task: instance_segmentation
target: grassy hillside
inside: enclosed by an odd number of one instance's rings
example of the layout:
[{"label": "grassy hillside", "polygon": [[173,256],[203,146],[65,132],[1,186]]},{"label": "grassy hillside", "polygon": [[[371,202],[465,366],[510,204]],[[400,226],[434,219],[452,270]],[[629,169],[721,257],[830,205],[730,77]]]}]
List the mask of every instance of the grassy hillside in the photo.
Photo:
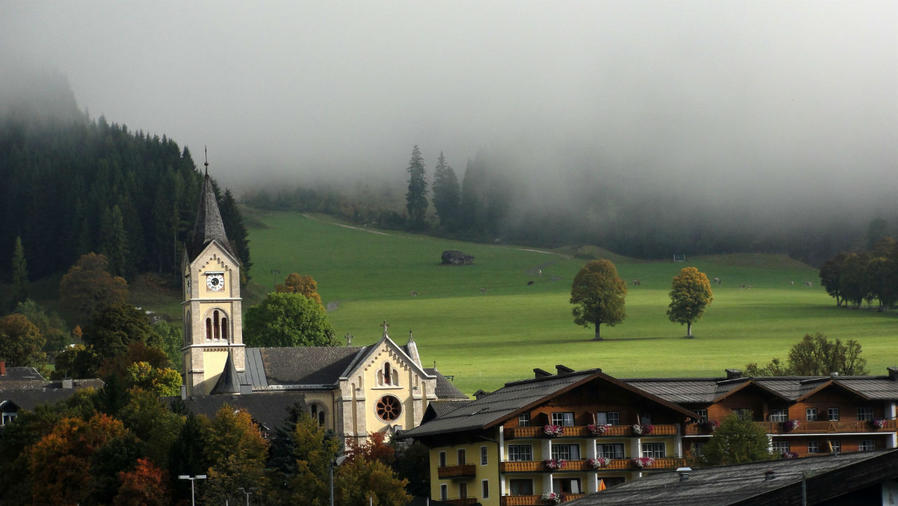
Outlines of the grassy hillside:
[{"label": "grassy hillside", "polygon": [[[253,215],[250,230],[255,282],[270,287],[291,272],[307,273],[318,279],[322,299],[333,308],[329,315],[340,336],[353,333],[355,345],[375,342],[380,336],[380,322],[389,320],[391,337],[403,344],[411,328],[427,366],[435,360],[440,371],[455,376],[455,384],[468,393],[480,388],[492,389],[509,380],[530,376],[534,367],[553,370],[555,363],[577,368],[598,367],[615,376],[720,375],[725,367],[741,368],[749,361],[766,361],[775,356],[785,357],[790,346],[807,333],[822,332],[832,337],[857,338],[862,344],[872,372],[883,373],[886,366],[898,364],[898,348],[892,344],[898,336],[897,315],[838,309],[819,286],[815,269],[782,256],[744,254],[694,258],[685,263],[615,260],[624,280],[640,279],[641,286],[631,287],[627,298],[627,320],[615,327],[603,329],[604,342],[591,342],[592,330],[573,325],[568,301],[571,279],[586,260],[560,253],[539,251],[524,247],[464,243],[409,234],[355,228],[324,217],[282,213]],[[685,265],[694,265],[723,284],[714,286],[716,300],[695,327],[696,339],[684,339],[685,328],[669,321],[665,315],[671,278]],[[477,257],[473,266],[451,267],[438,265],[442,250],[458,249]],[[804,281],[813,281],[813,288],[804,287]]]}]

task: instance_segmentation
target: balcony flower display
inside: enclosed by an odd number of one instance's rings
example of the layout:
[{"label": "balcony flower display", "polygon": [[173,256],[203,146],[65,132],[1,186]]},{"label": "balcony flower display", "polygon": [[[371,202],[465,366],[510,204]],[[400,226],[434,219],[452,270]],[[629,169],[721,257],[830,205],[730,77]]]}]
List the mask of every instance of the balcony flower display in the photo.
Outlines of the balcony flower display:
[{"label": "balcony flower display", "polygon": [[596,469],[602,468],[607,466],[610,461],[610,459],[603,457],[599,457],[594,459],[593,458],[587,459],[586,464],[589,468]]},{"label": "balcony flower display", "polygon": [[542,494],[541,499],[546,504],[560,504],[562,500],[561,494],[554,492],[547,492]]},{"label": "balcony flower display", "polygon": [[782,454],[782,458],[785,459],[797,459],[799,455],[795,452],[787,451]]},{"label": "balcony flower display", "polygon": [[544,466],[547,471],[553,471],[558,470],[564,467],[564,460],[560,459],[548,459],[544,461]]},{"label": "balcony flower display", "polygon": [[645,469],[643,468],[651,467],[654,463],[654,459],[650,457],[641,457],[632,459],[632,462],[634,466],[640,469]]},{"label": "balcony flower display", "polygon": [[793,430],[797,429],[799,425],[799,421],[797,419],[794,419],[783,422],[783,430],[787,432],[793,431]]},{"label": "balcony flower display", "polygon": [[563,433],[563,427],[559,425],[552,424],[548,424],[544,426],[543,431],[546,437],[551,438],[557,437]]},{"label": "balcony flower display", "polygon": [[641,425],[639,424],[632,424],[632,430],[633,434],[638,435],[645,435],[650,434],[653,430],[653,426],[650,424]]},{"label": "balcony flower display", "polygon": [[612,426],[609,424],[587,424],[587,428],[592,435],[596,435],[600,436],[605,434],[605,432]]},{"label": "balcony flower display", "polygon": [[881,419],[875,419],[871,421],[871,425],[872,425],[874,429],[881,429],[883,428],[885,424],[885,420]]},{"label": "balcony flower display", "polygon": [[702,420],[699,425],[704,432],[712,432],[719,428],[720,424],[717,420]]}]

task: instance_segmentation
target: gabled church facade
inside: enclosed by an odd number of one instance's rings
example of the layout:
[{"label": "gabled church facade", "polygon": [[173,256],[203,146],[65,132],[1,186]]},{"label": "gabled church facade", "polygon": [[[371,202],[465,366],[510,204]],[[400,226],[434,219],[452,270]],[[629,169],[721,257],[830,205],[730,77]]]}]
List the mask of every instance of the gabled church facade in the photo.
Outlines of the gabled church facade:
[{"label": "gabled church facade", "polygon": [[376,432],[389,433],[418,426],[430,402],[468,399],[434,368],[424,368],[411,332],[407,344],[401,347],[390,338],[385,322],[381,340],[369,346],[247,348],[243,343],[240,263],[228,240],[208,173],[204,181],[196,222],[186,244],[183,265],[184,371],[184,396],[189,406],[199,412],[211,414],[226,402],[233,407],[246,409],[261,423],[272,429],[282,421],[291,405],[301,399],[319,424],[346,438],[363,439]]}]

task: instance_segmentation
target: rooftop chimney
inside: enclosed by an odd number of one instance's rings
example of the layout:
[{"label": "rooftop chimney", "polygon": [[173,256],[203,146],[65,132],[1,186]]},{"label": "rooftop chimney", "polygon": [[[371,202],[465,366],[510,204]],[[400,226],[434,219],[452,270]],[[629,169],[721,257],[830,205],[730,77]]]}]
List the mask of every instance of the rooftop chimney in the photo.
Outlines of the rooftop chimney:
[{"label": "rooftop chimney", "polygon": [[534,368],[533,371],[535,376],[533,377],[538,378],[552,376],[552,374],[551,373],[540,368]]},{"label": "rooftop chimney", "polygon": [[897,381],[898,381],[898,367],[887,367],[888,375],[890,380]]},{"label": "rooftop chimney", "polygon": [[737,369],[727,369],[725,370],[727,377],[728,380],[733,379],[741,378],[742,376],[742,371]]},{"label": "rooftop chimney", "polygon": [[771,470],[767,470],[764,475],[764,480],[767,481],[771,480],[775,478],[775,471]]},{"label": "rooftop chimney", "polygon": [[73,379],[63,379],[61,383],[61,387],[64,389],[73,389],[74,386]]},{"label": "rooftop chimney", "polygon": [[687,481],[689,476],[689,474],[692,470],[691,467],[680,467],[676,469],[676,471],[679,475],[679,480],[680,482]]},{"label": "rooftop chimney", "polygon": [[0,376],[5,376],[7,375],[6,364],[5,360],[0,360]]},{"label": "rooftop chimney", "polygon": [[475,399],[479,399],[487,394],[488,393],[481,389],[479,389],[473,393]]},{"label": "rooftop chimney", "polygon": [[570,368],[560,364],[555,365],[558,376],[559,375],[567,374],[575,372],[574,371],[574,370]]}]

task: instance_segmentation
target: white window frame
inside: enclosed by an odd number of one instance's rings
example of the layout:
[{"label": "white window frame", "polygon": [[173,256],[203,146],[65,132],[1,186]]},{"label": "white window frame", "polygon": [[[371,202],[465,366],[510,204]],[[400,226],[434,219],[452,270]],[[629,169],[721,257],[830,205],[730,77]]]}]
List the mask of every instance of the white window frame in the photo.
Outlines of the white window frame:
[{"label": "white window frame", "polygon": [[534,485],[532,478],[509,478],[509,495],[515,496],[514,495],[512,487],[512,482],[516,481],[525,482],[529,482],[530,484],[529,490],[530,494],[523,494],[526,495],[532,495],[536,491]]},{"label": "white window frame", "polygon": [[832,453],[837,455],[842,453],[842,445],[840,440],[830,440],[829,443],[832,448]]},{"label": "white window frame", "polygon": [[[625,445],[622,443],[603,443],[597,445],[597,452],[598,456],[613,459],[623,459],[626,455]],[[615,451],[620,448],[620,452]]]},{"label": "white window frame", "polygon": [[488,450],[486,446],[481,446],[480,449],[480,466],[484,466],[488,464]]},{"label": "white window frame", "polygon": [[551,458],[555,459],[568,461],[571,460],[581,460],[580,445],[575,443],[566,443],[564,444],[552,444],[551,453]]},{"label": "white window frame", "polygon": [[562,426],[575,426],[575,417],[573,412],[552,412],[551,415],[552,424]]},{"label": "white window frame", "polygon": [[620,413],[616,411],[600,411],[596,413],[596,425],[620,425]]},{"label": "white window frame", "polygon": [[700,409],[696,409],[695,412],[698,416],[698,420],[699,422],[703,422],[708,420],[708,412],[707,408],[704,408]]},{"label": "white window frame", "polygon": [[788,440],[774,440],[771,446],[773,454],[784,454],[791,451],[790,444]]},{"label": "white window frame", "polygon": [[[533,452],[532,445],[528,444],[510,444],[508,447],[508,461],[513,462],[533,461]],[[526,447],[526,452],[521,450]],[[526,458],[519,458],[521,457],[528,457]]]},{"label": "white window frame", "polygon": [[488,479],[484,479],[481,481],[481,485],[482,499],[488,499],[489,497],[489,481]]},{"label": "white window frame", "polygon": [[808,455],[809,454],[817,454],[821,453],[819,441],[815,440],[809,440],[807,444]]},{"label": "white window frame", "polygon": [[827,409],[827,413],[828,421],[839,421],[840,419],[840,411],[838,407],[831,407]]},{"label": "white window frame", "polygon": [[861,440],[858,447],[860,452],[867,452],[875,450],[875,442],[871,439],[867,439],[865,440]]},{"label": "white window frame", "polygon": [[872,421],[874,418],[874,411],[872,407],[869,406],[857,407],[857,421]]},{"label": "white window frame", "polygon": [[642,442],[642,457],[658,458],[662,458],[666,457],[666,444],[663,442]]},{"label": "white window frame", "polygon": [[529,427],[531,423],[531,420],[530,413],[523,413],[518,416],[518,426],[521,427]]},{"label": "white window frame", "polygon": [[806,408],[806,421],[818,421],[819,417],[817,408],[813,407],[815,408]]},{"label": "white window frame", "polygon": [[787,408],[777,408],[770,411],[768,418],[770,422],[785,422],[789,420]]}]

